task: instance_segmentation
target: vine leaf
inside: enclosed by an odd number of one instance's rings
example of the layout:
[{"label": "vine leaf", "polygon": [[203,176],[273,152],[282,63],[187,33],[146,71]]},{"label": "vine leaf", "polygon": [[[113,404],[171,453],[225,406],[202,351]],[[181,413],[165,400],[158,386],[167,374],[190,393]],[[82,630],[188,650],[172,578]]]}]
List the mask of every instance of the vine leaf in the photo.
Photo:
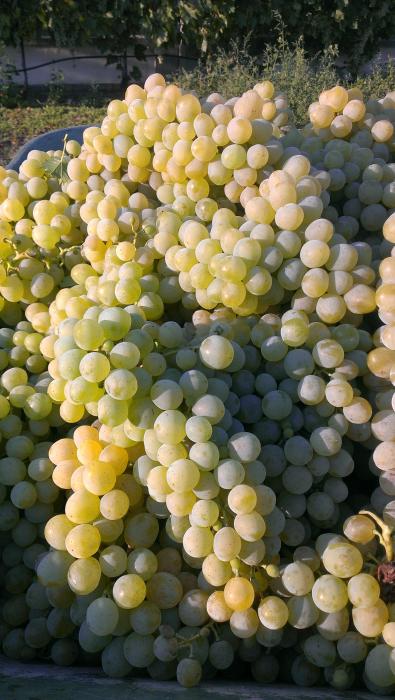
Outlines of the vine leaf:
[{"label": "vine leaf", "polygon": [[65,152],[67,140],[67,133],[64,138],[64,142],[63,149],[61,156],[57,157],[53,156],[49,156],[44,162],[42,166],[45,174],[48,178],[51,177],[56,177],[60,184],[71,181],[69,177],[68,177],[66,169],[64,168],[65,162]]},{"label": "vine leaf", "polygon": [[47,158],[44,162],[42,166],[45,173],[48,177],[54,176],[59,177],[61,176],[61,171],[62,157],[56,157],[52,156]]}]

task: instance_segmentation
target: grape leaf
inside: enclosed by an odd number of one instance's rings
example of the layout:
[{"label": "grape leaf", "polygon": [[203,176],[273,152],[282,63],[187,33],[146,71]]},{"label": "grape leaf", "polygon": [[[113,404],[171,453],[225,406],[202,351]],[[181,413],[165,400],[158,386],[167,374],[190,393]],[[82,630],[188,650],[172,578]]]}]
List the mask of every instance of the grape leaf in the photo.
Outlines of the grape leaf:
[{"label": "grape leaf", "polygon": [[64,162],[63,156],[57,157],[52,156],[47,158],[44,162],[42,166],[44,171],[47,177],[54,177],[58,178],[59,182],[62,183],[68,182],[70,179],[67,174],[66,165],[68,164]]},{"label": "grape leaf", "polygon": [[55,175],[60,177],[61,171],[62,158],[56,157],[48,157],[44,162],[42,166],[44,171],[47,176]]}]

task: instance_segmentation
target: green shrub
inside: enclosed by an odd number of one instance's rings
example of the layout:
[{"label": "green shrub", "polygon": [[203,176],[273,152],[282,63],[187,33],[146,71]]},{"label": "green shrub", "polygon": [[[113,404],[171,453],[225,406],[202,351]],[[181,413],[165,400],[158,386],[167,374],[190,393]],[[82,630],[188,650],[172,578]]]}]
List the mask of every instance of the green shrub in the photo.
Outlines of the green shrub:
[{"label": "green shrub", "polygon": [[349,75],[341,75],[341,70],[338,65],[336,47],[329,47],[312,58],[308,57],[301,39],[292,45],[286,40],[280,27],[278,39],[272,44],[267,45],[261,56],[251,57],[248,48],[248,41],[243,44],[232,43],[228,52],[222,49],[197,64],[195,68],[189,71],[183,70],[172,76],[182,88],[195,90],[201,96],[208,95],[212,92],[219,92],[226,98],[241,94],[252,87],[256,82],[269,79],[274,83],[277,91],[286,94],[295,116],[296,124],[300,126],[306,123],[308,106],[319,97],[320,92],[340,82],[346,86],[356,85],[361,88],[366,97],[381,97],[395,88],[395,64],[390,61],[383,67],[374,65],[371,73],[353,80]]},{"label": "green shrub", "polygon": [[365,96],[373,98],[381,98],[388,92],[395,90],[395,63],[389,56],[385,65],[374,64],[370,73],[359,77],[352,83],[361,89]]}]

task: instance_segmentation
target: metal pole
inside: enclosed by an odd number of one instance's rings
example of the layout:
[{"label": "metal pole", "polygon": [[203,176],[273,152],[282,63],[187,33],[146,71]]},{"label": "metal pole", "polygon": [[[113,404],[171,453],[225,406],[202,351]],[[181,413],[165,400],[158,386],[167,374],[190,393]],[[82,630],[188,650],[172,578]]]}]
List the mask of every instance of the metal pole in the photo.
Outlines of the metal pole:
[{"label": "metal pole", "polygon": [[123,86],[126,86],[128,82],[128,60],[127,51],[126,48],[123,54],[123,60],[122,65],[123,63],[122,74],[123,72],[122,78],[122,82]]},{"label": "metal pole", "polygon": [[24,42],[22,36],[20,40],[20,44],[22,63],[22,67],[24,75],[24,85],[25,93],[27,93],[28,87],[28,78],[26,60]]}]

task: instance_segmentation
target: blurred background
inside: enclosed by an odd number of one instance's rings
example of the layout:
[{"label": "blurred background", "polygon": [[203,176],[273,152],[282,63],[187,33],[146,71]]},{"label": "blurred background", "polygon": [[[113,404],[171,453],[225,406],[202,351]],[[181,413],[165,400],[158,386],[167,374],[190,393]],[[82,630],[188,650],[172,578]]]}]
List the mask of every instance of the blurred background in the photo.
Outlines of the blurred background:
[{"label": "blurred background", "polygon": [[197,90],[200,96],[218,90],[228,97],[242,92],[264,77],[273,80],[277,88],[287,94],[289,102],[299,124],[304,122],[307,107],[316,97],[321,89],[340,80],[345,84],[358,84],[367,96],[375,97],[395,88],[395,15],[391,1],[378,0],[236,0],[10,0],[0,6],[0,163],[6,164],[20,144],[32,136],[57,127],[99,121],[103,113],[102,107],[111,97],[122,97],[125,86],[131,82],[142,82],[151,72],[158,71],[170,76],[185,88]]}]

